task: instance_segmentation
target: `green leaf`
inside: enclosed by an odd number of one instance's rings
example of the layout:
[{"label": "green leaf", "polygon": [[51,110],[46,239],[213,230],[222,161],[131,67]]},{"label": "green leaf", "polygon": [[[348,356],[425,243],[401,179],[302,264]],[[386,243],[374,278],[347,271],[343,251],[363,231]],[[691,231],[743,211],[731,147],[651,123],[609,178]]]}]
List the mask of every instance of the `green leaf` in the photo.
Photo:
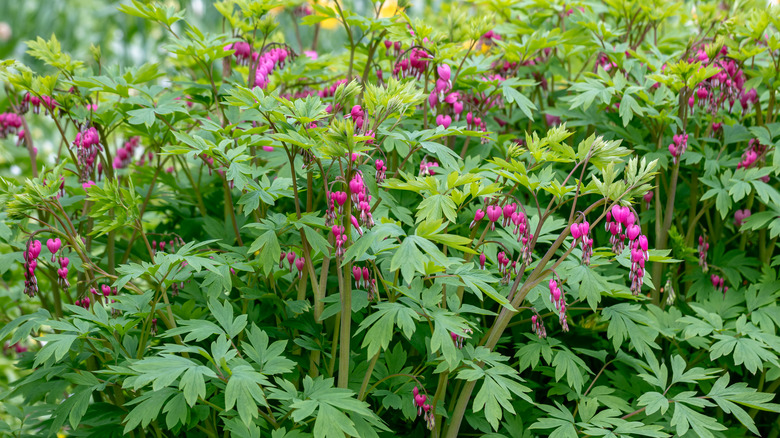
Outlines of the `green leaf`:
[{"label": "green leaf", "polygon": [[420,321],[420,316],[412,309],[400,302],[382,302],[375,306],[376,311],[362,321],[355,335],[368,328],[368,330],[363,340],[362,348],[367,348],[367,357],[371,358],[381,350],[383,351],[387,349],[392,339],[395,325],[401,328],[407,339],[411,339],[415,329],[415,321]]},{"label": "green leaf", "polygon": [[123,433],[127,434],[138,426],[145,428],[159,415],[162,409],[163,405],[176,391],[170,388],[165,388],[158,391],[150,391],[130,401],[125,405],[137,405],[127,415],[124,420],[125,426]]},{"label": "green leaf", "polygon": [[38,309],[36,312],[32,313],[23,314],[3,326],[0,330],[0,341],[4,340],[12,331],[14,334],[9,342],[11,344],[15,344],[20,340],[29,336],[32,330],[37,330],[51,318],[51,314],[46,309]]},{"label": "green leaf", "polygon": [[713,337],[718,339],[710,348],[710,359],[713,360],[725,355],[733,354],[734,363],[738,366],[743,364],[747,370],[754,374],[759,370],[763,370],[763,365],[764,361],[768,361],[776,366],[780,366],[778,363],[776,354],[768,350],[763,343],[747,337],[735,337],[722,334],[718,334]]},{"label": "green leaf", "polygon": [[41,364],[48,361],[52,357],[54,357],[54,362],[61,360],[70,350],[73,343],[79,336],[75,334],[59,333],[51,333],[37,339],[45,345],[37,352],[33,366],[37,367]]},{"label": "green leaf", "polygon": [[181,320],[177,327],[167,330],[164,334],[165,337],[171,337],[187,333],[187,335],[184,339],[185,342],[195,341],[199,342],[211,336],[218,334],[226,334],[218,325],[213,322],[206,320],[190,319],[188,320]]},{"label": "green leaf", "polygon": [[683,436],[690,428],[695,432],[697,437],[706,438],[714,438],[715,436],[711,431],[727,430],[727,428],[717,422],[714,418],[700,413],[692,409],[682,402],[674,403],[674,413],[671,420],[671,426],[676,427],[676,431],[679,436]]},{"label": "green leaf", "polygon": [[427,259],[417,247],[412,236],[408,236],[403,240],[401,244],[396,250],[391,260],[390,269],[392,271],[401,270],[402,277],[405,283],[410,284],[414,276],[415,272],[419,272],[424,273],[424,266],[427,262]]},{"label": "green leaf", "polygon": [[241,346],[247,357],[257,364],[260,372],[266,375],[286,374],[290,372],[294,369],[295,363],[282,355],[287,344],[286,340],[276,341],[269,346],[269,338],[267,334],[253,323],[251,328],[247,334],[248,343],[244,342]]},{"label": "green leaf", "polygon": [[533,121],[533,111],[537,111],[537,106],[526,97],[526,96],[519,92],[511,86],[507,85],[502,87],[503,94],[508,103],[516,103],[521,111],[531,120]]},{"label": "green leaf", "polygon": [[375,242],[380,241],[388,237],[396,237],[405,235],[403,229],[394,223],[383,223],[376,226],[365,232],[362,237],[357,238],[346,250],[342,264],[343,267],[350,261],[358,259],[370,249],[371,249]]},{"label": "green leaf", "polygon": [[[184,372],[194,368],[198,372],[208,377],[217,378],[217,375],[212,370],[189,359],[171,354],[163,354],[159,356],[148,357],[131,365],[130,368],[139,374],[137,376],[126,379],[122,386],[125,388],[131,387],[137,390],[152,382],[152,389],[158,391],[173,384]],[[193,380],[188,385],[194,384],[198,387],[197,381]]]},{"label": "green leaf", "polygon": [[444,216],[449,221],[453,223],[457,222],[456,211],[457,206],[450,196],[441,194],[436,194],[423,199],[418,206],[417,221],[418,222],[425,220],[438,222]]},{"label": "green leaf", "polygon": [[704,368],[694,367],[687,371],[685,369],[687,365],[685,359],[679,355],[675,355],[672,359],[672,377],[671,384],[680,383],[695,383],[701,380],[711,379],[716,377],[712,374],[720,372],[716,369],[704,370]]},{"label": "green leaf", "polygon": [[255,371],[251,366],[245,365],[240,365],[232,368],[232,373],[227,383],[225,391],[225,409],[229,410],[236,406],[240,417],[245,425],[249,426],[258,415],[258,405],[262,406],[266,406],[265,397],[261,387],[270,383],[263,375]]},{"label": "green leaf", "polygon": [[228,337],[233,338],[239,334],[244,328],[247,322],[247,315],[244,313],[233,319],[233,305],[227,300],[221,302],[215,298],[211,298],[208,303],[208,307],[212,314],[224,330]]},{"label": "green leaf", "polygon": [[[581,278],[578,293],[578,298],[582,301],[587,300],[587,302],[593,311],[595,312],[601,299],[601,291],[606,291],[608,287],[605,280],[589,266],[583,264],[576,268],[573,274],[574,277]],[[575,271],[581,271],[579,273]]]},{"label": "green leaf", "polygon": [[731,413],[746,427],[756,435],[760,435],[751,416],[743,409],[737,405],[742,405],[752,409],[756,409],[771,412],[780,413],[780,405],[768,402],[775,398],[775,394],[763,393],[748,387],[746,383],[740,382],[734,384],[730,386],[728,385],[730,377],[727,372],[715,382],[707,396],[714,401],[726,413]]},{"label": "green leaf", "polygon": [[591,373],[584,361],[568,349],[562,349],[557,352],[552,364],[555,368],[555,378],[558,382],[565,374],[568,385],[579,394],[584,383],[584,376],[583,371]]},{"label": "green leaf", "polygon": [[669,407],[669,401],[662,393],[651,391],[653,392],[647,392],[643,394],[638,398],[637,403],[640,406],[646,406],[645,411],[647,415],[651,415],[658,411],[664,415]]},{"label": "green leaf", "polygon": [[54,412],[54,420],[50,429],[50,433],[57,433],[67,419],[72,429],[76,429],[89,407],[90,401],[92,394],[98,387],[97,385],[86,387],[80,387],[69,397],[58,406]]},{"label": "green leaf", "polygon": [[167,413],[166,418],[166,426],[170,429],[174,428],[177,424],[186,424],[187,416],[188,413],[187,404],[183,393],[179,393],[168,401],[162,413]]},{"label": "green leaf", "polygon": [[642,116],[644,113],[642,109],[636,101],[630,94],[626,93],[621,100],[619,109],[619,113],[623,122],[623,126],[626,127],[631,120],[635,115]]},{"label": "green leaf", "polygon": [[324,255],[330,255],[332,249],[330,245],[326,239],[314,229],[308,226],[304,226],[303,229],[307,240],[309,244],[314,249],[320,253]]},{"label": "green leaf", "polygon": [[605,308],[603,312],[604,319],[610,321],[607,331],[608,338],[612,339],[615,350],[619,350],[625,339],[629,340],[631,345],[637,352],[646,357],[653,354],[651,350],[661,348],[656,344],[655,339],[658,334],[657,329],[648,326],[649,321],[647,315],[641,310],[641,306],[637,304],[622,303]]},{"label": "green leaf", "polygon": [[315,438],[327,437],[338,438],[343,438],[344,434],[352,436],[360,436],[355,427],[355,423],[345,413],[356,415],[369,422],[380,429],[388,430],[369,408],[367,403],[357,400],[351,390],[333,387],[333,378],[325,379],[321,376],[314,379],[307,375],[303,382],[303,396],[301,400],[298,396],[290,406],[293,410],[291,416],[294,422],[302,422],[305,418],[312,417],[316,418],[313,431]]},{"label": "green leaf", "polygon": [[570,411],[558,402],[555,402],[557,407],[542,404],[536,405],[550,415],[547,417],[541,417],[528,428],[533,429],[555,429],[548,436],[551,438],[575,438],[579,437],[577,430],[574,424],[574,418]]},{"label": "green leaf", "polygon": [[516,396],[528,402],[533,403],[527,394],[531,389],[521,384],[522,380],[516,370],[506,364],[509,358],[498,353],[493,352],[482,346],[475,348],[469,345],[465,347],[466,355],[472,358],[466,363],[470,367],[458,373],[457,378],[469,381],[483,380],[482,386],[474,398],[473,411],[478,412],[484,409],[485,417],[496,431],[505,410],[512,414],[516,414],[512,402]]},{"label": "green leaf", "polygon": [[275,265],[279,264],[279,258],[281,254],[281,249],[275,230],[268,230],[255,240],[250,246],[248,253],[252,254],[259,251],[261,263],[264,271],[267,274],[271,273]]},{"label": "green leaf", "polygon": [[128,111],[128,115],[132,116],[128,119],[128,123],[135,125],[143,124],[150,128],[154,124],[155,120],[155,113],[154,108],[142,108],[139,109]]},{"label": "green leaf", "polygon": [[202,367],[190,367],[185,371],[180,380],[179,387],[183,392],[186,401],[191,407],[195,405],[199,397],[204,398],[206,397],[206,388],[203,370],[208,368]]},{"label": "green leaf", "polygon": [[458,364],[458,350],[453,342],[451,333],[455,333],[464,336],[464,329],[468,327],[466,320],[452,312],[436,307],[430,313],[430,317],[433,321],[434,328],[430,342],[431,354],[441,351],[445,360],[452,370]]}]

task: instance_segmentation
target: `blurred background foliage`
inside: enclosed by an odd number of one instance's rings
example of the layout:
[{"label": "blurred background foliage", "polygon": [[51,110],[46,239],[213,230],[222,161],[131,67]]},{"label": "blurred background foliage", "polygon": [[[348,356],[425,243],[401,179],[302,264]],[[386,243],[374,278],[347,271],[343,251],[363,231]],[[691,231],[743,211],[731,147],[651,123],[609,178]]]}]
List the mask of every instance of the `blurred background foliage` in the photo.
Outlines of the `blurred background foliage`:
[{"label": "blurred background foliage", "polygon": [[[40,62],[27,55],[25,42],[38,36],[48,38],[55,33],[65,50],[69,51],[75,58],[90,59],[89,45],[100,45],[106,64],[135,65],[150,61],[154,62],[159,59],[161,43],[165,36],[162,28],[142,19],[119,13],[117,9],[122,2],[106,0],[2,0],[0,7],[0,59],[16,59],[31,67],[40,67]],[[212,0],[164,0],[159,2],[173,8],[186,11],[185,17],[187,21],[198,26],[203,31],[221,31],[222,18],[214,7]],[[441,0],[401,0],[400,5],[411,16],[421,15],[426,10],[434,16],[441,6]],[[345,37],[341,26],[333,26],[326,38],[322,38],[318,43],[320,50],[327,51],[342,48]],[[346,8],[361,14],[369,12],[373,7],[371,0],[347,0],[342,2]],[[288,14],[277,14],[278,22],[290,41],[294,40],[293,22]],[[304,41],[311,41],[312,28],[302,27],[300,31]],[[394,0],[385,2],[384,8],[394,8],[400,2]],[[317,0],[321,4],[333,3],[325,0]]]},{"label": "blurred background foliage", "polygon": [[[161,62],[166,52],[163,47],[167,37],[162,28],[148,21],[119,12],[122,1],[102,0],[0,0],[0,59],[14,59],[37,71],[46,71],[41,62],[27,54],[26,42],[40,37],[48,39],[55,34],[64,51],[91,68],[96,66],[89,48],[94,46],[100,49],[102,65],[116,67],[137,66],[147,62]],[[186,20],[205,32],[221,33],[225,25],[212,0],[161,0],[156,3],[184,12]],[[440,0],[385,0],[381,11],[389,16],[395,8],[401,8],[411,17],[424,16],[442,20],[441,8],[450,8],[452,2],[445,4]],[[31,122],[31,133],[36,143],[42,148],[39,160],[46,165],[52,164],[59,136],[50,120],[40,118]],[[291,11],[276,13],[277,25],[284,35],[284,40],[298,50],[298,34],[305,50],[312,49],[314,26],[295,26]],[[332,20],[325,20],[317,40],[317,52],[324,53],[345,50],[346,34],[340,24]],[[4,142],[0,147],[0,177],[18,177],[26,174],[17,164],[27,154],[23,148],[12,148],[12,143]],[[369,0],[341,0],[346,8],[361,14],[373,14],[375,4]],[[9,106],[4,89],[0,89],[0,112]],[[320,5],[333,6],[332,0],[316,0]],[[301,4],[314,2],[302,0]]]}]

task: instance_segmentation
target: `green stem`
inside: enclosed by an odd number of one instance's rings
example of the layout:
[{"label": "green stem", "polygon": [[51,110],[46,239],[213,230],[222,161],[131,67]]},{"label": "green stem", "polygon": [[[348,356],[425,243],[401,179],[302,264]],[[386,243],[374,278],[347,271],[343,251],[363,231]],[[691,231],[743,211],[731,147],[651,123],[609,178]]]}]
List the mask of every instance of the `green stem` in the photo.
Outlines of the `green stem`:
[{"label": "green stem", "polygon": [[[675,197],[679,173],[680,162],[678,161],[673,167],[669,190],[667,194],[667,203],[664,212],[665,215],[663,223],[659,230],[657,226],[658,233],[656,237],[656,249],[666,249],[668,241],[669,230],[673,218]],[[660,305],[660,290],[663,271],[663,263],[654,263],[652,277],[654,284],[654,289],[652,292],[652,302],[656,305]]]},{"label": "green stem", "polygon": [[373,357],[369,363],[369,365],[364,377],[360,390],[358,394],[358,400],[364,400],[366,394],[366,390],[372,374],[374,368],[379,356],[379,351]]}]

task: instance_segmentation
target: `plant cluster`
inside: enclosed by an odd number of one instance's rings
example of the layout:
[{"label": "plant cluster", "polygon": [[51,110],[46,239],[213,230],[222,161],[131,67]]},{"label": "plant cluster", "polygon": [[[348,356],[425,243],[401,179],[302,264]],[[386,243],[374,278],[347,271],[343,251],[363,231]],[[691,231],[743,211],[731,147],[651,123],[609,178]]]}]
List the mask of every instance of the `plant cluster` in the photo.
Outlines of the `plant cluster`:
[{"label": "plant cluster", "polygon": [[[211,5],[222,17],[222,28],[206,31],[188,22],[183,11],[154,2],[128,1],[119,10],[166,34],[160,63],[121,67],[91,46],[91,59],[76,60],[54,36],[26,43],[39,68],[8,59],[0,65],[5,90],[0,125],[1,146],[22,174],[0,176],[0,259],[3,355],[13,360],[13,377],[1,385],[0,434],[11,436],[299,437],[462,436],[512,437],[778,437],[780,405],[772,402],[780,384],[780,287],[775,250],[780,229],[780,128],[776,98],[780,75],[780,9],[750,3],[611,0],[573,3],[496,1],[454,2],[414,19],[394,0],[381,1],[357,14],[340,2],[222,0]],[[342,38],[345,51],[319,50],[324,38]],[[283,15],[295,24],[289,33],[278,25]]]}]

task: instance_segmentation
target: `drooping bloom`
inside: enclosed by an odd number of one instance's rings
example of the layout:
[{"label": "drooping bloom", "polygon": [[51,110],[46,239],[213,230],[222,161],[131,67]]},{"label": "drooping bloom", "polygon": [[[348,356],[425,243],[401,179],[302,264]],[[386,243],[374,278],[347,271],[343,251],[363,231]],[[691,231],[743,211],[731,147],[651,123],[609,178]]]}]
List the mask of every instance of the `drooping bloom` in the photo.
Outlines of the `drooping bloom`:
[{"label": "drooping bloom", "polygon": [[536,314],[532,316],[532,332],[537,335],[541,340],[547,337],[546,330],[541,316]]},{"label": "drooping bloom", "polygon": [[488,218],[491,223],[490,226],[491,230],[495,230],[495,223],[500,219],[502,212],[502,208],[497,205],[491,205],[486,208]]},{"label": "drooping bloom", "polygon": [[549,281],[550,299],[553,304],[555,308],[559,313],[559,320],[562,326],[562,329],[567,333],[569,329],[568,324],[566,317],[566,313],[567,305],[565,299],[565,295],[558,285],[557,281],[554,278]]},{"label": "drooping bloom", "polygon": [[707,257],[707,253],[710,246],[705,236],[699,236],[697,249],[698,253],[699,264],[704,273],[708,271]]},{"label": "drooping bloom", "polygon": [[485,212],[481,209],[477,209],[474,215],[474,218],[470,225],[470,229],[477,225],[477,223],[483,219],[485,215]]},{"label": "drooping bloom", "polygon": [[751,211],[748,209],[744,209],[742,210],[737,210],[734,215],[734,225],[737,227],[741,227],[743,223],[747,218],[751,216]]}]

